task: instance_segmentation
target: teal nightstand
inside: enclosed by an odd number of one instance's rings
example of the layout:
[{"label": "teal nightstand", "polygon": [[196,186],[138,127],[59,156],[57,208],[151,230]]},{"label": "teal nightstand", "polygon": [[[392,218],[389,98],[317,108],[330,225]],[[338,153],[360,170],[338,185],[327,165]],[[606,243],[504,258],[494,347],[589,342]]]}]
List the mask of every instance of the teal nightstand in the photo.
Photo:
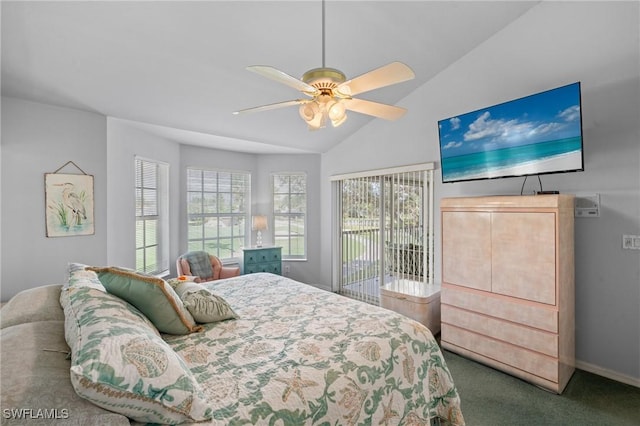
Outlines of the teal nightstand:
[{"label": "teal nightstand", "polygon": [[266,272],[281,275],[282,267],[282,262],[281,247],[257,247],[253,248],[243,248],[243,274],[248,274],[260,272]]}]

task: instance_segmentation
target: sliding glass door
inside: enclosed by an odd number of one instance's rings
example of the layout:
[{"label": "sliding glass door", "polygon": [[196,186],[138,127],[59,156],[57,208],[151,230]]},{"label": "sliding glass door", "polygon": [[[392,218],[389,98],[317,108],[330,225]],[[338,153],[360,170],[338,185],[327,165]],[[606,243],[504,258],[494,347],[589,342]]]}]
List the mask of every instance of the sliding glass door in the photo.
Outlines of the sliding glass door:
[{"label": "sliding glass door", "polygon": [[425,285],[432,282],[432,266],[433,190],[432,186],[433,164],[419,165],[337,176],[333,177],[336,206],[334,222],[334,290],[344,295],[375,304],[379,303],[380,286],[394,283],[408,286]]}]

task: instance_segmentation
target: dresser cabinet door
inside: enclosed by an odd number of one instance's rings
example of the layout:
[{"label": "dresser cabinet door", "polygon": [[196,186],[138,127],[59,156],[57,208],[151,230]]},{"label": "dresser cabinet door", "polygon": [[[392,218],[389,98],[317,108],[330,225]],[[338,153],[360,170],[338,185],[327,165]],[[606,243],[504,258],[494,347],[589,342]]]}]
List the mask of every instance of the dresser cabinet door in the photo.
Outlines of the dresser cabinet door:
[{"label": "dresser cabinet door", "polygon": [[486,212],[442,212],[442,225],[443,269],[442,273],[444,282],[491,292],[491,214]]},{"label": "dresser cabinet door", "polygon": [[556,305],[556,251],[555,214],[542,212],[530,213],[501,213],[497,212],[492,214],[492,250],[493,254],[491,263],[492,273],[492,292],[518,298],[552,305]]}]

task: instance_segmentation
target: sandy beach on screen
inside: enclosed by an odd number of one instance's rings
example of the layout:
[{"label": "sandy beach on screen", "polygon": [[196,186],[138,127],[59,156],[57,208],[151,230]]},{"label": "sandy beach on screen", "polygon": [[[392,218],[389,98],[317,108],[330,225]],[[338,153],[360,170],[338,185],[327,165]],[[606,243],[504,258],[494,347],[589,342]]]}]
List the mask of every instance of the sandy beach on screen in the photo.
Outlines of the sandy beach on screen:
[{"label": "sandy beach on screen", "polygon": [[508,166],[503,168],[491,170],[487,172],[470,174],[462,176],[461,179],[467,179],[490,178],[505,176],[517,176],[533,174],[541,174],[552,171],[573,170],[580,169],[582,164],[582,159],[581,152],[577,151],[565,154],[550,158],[521,164],[514,166]]}]

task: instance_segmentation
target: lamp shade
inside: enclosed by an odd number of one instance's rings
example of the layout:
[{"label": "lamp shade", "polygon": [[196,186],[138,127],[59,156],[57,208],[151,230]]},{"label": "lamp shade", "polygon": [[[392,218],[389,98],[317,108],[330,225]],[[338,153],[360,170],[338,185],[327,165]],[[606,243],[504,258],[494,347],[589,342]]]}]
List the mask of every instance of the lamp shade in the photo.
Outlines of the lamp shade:
[{"label": "lamp shade", "polygon": [[299,109],[300,116],[306,121],[309,129],[311,130],[315,130],[319,129],[324,126],[324,115],[319,105],[315,100],[306,104],[301,105]]},{"label": "lamp shade", "polygon": [[267,230],[268,229],[267,216],[261,215],[255,215],[257,216],[252,216],[252,230],[259,231]]}]

